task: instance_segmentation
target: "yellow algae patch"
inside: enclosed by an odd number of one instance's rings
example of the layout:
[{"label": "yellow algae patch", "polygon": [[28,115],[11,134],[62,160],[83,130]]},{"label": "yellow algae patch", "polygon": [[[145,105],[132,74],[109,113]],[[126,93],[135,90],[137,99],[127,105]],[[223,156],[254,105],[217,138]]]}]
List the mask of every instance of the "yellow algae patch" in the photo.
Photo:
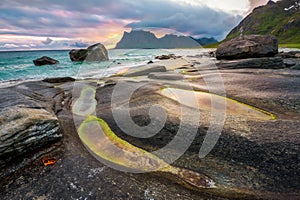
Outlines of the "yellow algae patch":
[{"label": "yellow algae patch", "polygon": [[201,189],[206,188],[214,188],[216,183],[204,175],[190,170],[174,167],[164,161],[153,154],[134,146],[118,137],[110,128],[107,123],[103,120],[94,116],[89,116],[81,125],[78,130],[79,136],[87,148],[98,158],[108,161],[126,169],[130,169],[136,172],[159,172],[171,175],[172,176],[166,176],[184,185]]},{"label": "yellow algae patch", "polygon": [[101,158],[124,167],[129,168],[140,171],[156,171],[162,168],[169,166],[168,164],[154,155],[144,150],[134,146],[126,141],[123,140],[117,136],[115,134],[110,128],[107,123],[103,120],[94,116],[90,116],[80,125],[78,132],[81,139],[86,146],[94,153]]},{"label": "yellow algae patch", "polygon": [[122,76],[126,74],[129,70],[129,68],[125,68],[123,69],[122,69],[115,74],[110,77]]},{"label": "yellow algae patch", "polygon": [[[272,120],[276,119],[276,116],[268,112],[252,106],[239,102],[235,100],[224,97],[217,95],[205,92],[187,90],[174,88],[164,88],[159,92],[164,96],[172,99],[186,106],[194,107],[199,110],[210,111],[214,110],[214,112],[218,113],[224,113],[228,115],[246,118],[246,119],[259,120]],[[197,107],[191,102],[196,100],[198,103]],[[180,97],[180,101],[179,98],[177,98]]]},{"label": "yellow algae patch", "polygon": [[82,89],[80,96],[75,102],[72,108],[72,112],[77,115],[82,116],[88,116],[94,113],[96,108],[97,102],[95,99],[95,96],[96,92],[94,88],[89,86],[87,86]]}]

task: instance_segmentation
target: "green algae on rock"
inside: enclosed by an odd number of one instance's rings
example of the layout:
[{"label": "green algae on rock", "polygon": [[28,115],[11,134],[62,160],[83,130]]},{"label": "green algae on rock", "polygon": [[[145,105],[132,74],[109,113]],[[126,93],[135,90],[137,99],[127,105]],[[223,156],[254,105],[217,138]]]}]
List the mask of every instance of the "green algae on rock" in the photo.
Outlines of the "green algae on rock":
[{"label": "green algae on rock", "polygon": [[87,86],[82,89],[80,96],[75,102],[73,107],[72,108],[73,113],[80,116],[88,116],[94,113],[96,108],[97,102],[95,99],[95,95],[96,93],[95,89],[90,86]]},{"label": "green algae on rock", "polygon": [[[157,175],[167,178],[189,189],[190,189],[212,195],[220,196],[232,199],[256,199],[264,195],[259,191],[255,191],[239,188],[229,188],[218,183],[205,175],[199,173],[188,169],[176,167],[170,165],[161,159],[152,154],[129,143],[116,136],[105,121],[101,119],[91,115],[82,123],[78,130],[78,133],[80,138],[88,150],[99,160],[104,163],[114,167],[119,170],[129,172],[139,173],[148,172],[152,172]],[[263,194],[267,196],[271,194]]]},{"label": "green algae on rock", "polygon": [[102,161],[107,161],[114,164],[120,170],[124,171],[124,170],[137,173],[147,172],[164,173],[171,175],[177,183],[200,189],[216,188],[214,181],[206,176],[190,170],[174,167],[170,165],[158,157],[123,140],[117,136],[115,134],[110,128],[107,123],[103,120],[94,116],[89,116],[81,125],[78,130],[79,136],[88,150],[92,152],[94,156]]},{"label": "green algae on rock", "polygon": [[181,101],[178,103],[188,106],[194,105],[189,103],[189,99],[193,97],[197,99],[199,107],[197,109],[210,111],[213,110],[224,113],[224,111],[226,115],[230,115],[244,118],[254,120],[273,120],[277,117],[273,114],[255,107],[246,104],[238,101],[221,96],[205,92],[185,90],[176,88],[164,88],[159,92],[164,96],[179,102],[177,96],[180,96]]}]

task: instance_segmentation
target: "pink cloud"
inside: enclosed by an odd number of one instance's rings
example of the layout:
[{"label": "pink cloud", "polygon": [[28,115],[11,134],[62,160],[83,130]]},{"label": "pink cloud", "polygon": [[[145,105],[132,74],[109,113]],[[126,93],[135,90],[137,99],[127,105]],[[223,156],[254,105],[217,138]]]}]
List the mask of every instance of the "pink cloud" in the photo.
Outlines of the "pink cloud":
[{"label": "pink cloud", "polygon": [[[248,13],[252,12],[254,8],[259,7],[257,6],[261,6],[267,4],[269,0],[249,0],[250,6]],[[272,1],[276,2],[279,0],[274,0]]]}]

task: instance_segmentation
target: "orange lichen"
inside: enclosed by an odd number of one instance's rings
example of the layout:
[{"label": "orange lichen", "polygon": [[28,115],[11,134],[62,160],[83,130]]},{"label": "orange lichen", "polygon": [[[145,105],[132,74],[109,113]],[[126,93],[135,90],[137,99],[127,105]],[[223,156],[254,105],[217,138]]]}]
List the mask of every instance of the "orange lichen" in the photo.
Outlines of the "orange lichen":
[{"label": "orange lichen", "polygon": [[56,158],[42,158],[42,162],[44,166],[52,165],[56,164],[57,161]]}]

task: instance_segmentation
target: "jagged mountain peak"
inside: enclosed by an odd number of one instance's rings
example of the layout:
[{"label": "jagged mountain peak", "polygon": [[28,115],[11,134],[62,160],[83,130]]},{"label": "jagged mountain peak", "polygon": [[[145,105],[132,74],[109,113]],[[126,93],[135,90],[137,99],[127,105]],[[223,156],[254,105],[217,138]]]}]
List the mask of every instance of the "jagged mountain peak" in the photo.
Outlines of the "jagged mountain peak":
[{"label": "jagged mountain peak", "polygon": [[199,46],[199,43],[189,37],[185,36],[180,36],[172,34],[167,34],[161,38],[157,38],[154,33],[150,32],[151,31],[137,30],[133,30],[129,33],[125,32],[121,40],[117,43],[116,48],[117,49],[161,49],[166,48],[164,49],[179,48],[191,48]]}]

